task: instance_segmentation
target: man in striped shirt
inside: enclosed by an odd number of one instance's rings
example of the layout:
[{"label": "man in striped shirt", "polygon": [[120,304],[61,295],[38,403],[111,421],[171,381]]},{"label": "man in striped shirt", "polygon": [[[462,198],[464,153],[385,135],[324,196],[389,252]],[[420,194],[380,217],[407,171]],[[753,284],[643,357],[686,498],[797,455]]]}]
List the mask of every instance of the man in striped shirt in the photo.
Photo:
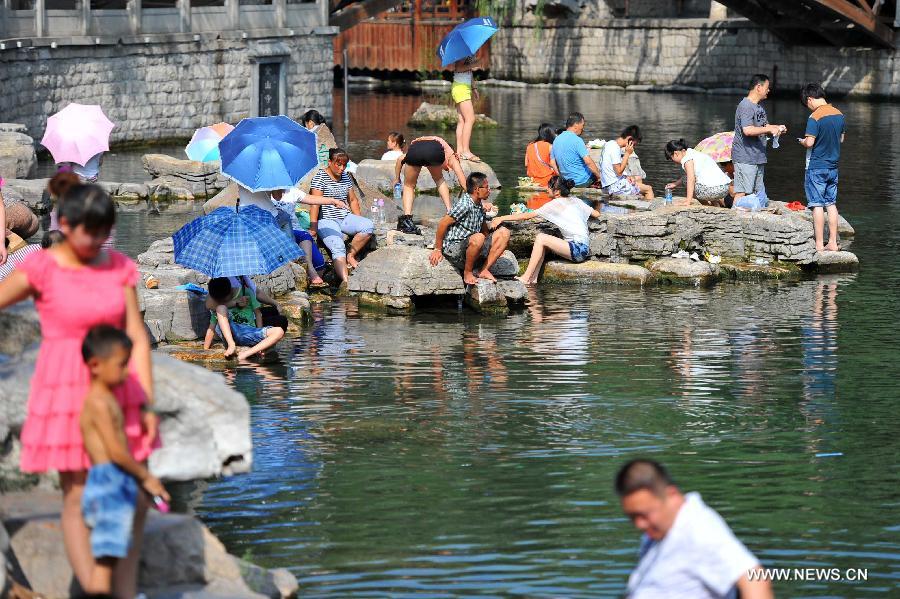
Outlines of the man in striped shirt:
[{"label": "man in striped shirt", "polygon": [[[509,231],[505,228],[499,228],[492,232],[489,230],[483,203],[491,194],[486,174],[473,171],[466,180],[466,193],[438,223],[434,250],[430,256],[431,266],[436,266],[445,256],[455,268],[462,270],[465,284],[476,284],[478,278],[493,281],[497,281],[489,270],[505,250],[509,240]],[[477,277],[473,271],[477,260],[485,260]]]}]

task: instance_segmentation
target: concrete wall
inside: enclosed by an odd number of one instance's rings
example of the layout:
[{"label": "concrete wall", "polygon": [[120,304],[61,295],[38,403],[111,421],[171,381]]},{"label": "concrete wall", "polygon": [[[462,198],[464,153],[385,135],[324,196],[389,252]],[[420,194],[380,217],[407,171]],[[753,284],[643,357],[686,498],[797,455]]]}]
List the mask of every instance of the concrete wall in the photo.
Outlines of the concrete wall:
[{"label": "concrete wall", "polygon": [[282,61],[282,108],[290,116],[297,118],[309,108],[316,108],[328,117],[332,110],[332,43],[336,30],[327,27],[306,31],[296,31],[294,35],[251,35],[245,39],[239,34],[214,36],[194,36],[187,34],[143,36],[118,40],[109,44],[87,44],[85,38],[73,38],[67,46],[62,40],[52,46],[0,50],[0,121],[25,123],[29,134],[38,140],[42,137],[48,117],[70,102],[100,104],[116,126],[112,133],[112,141],[147,141],[190,136],[196,128],[221,121],[235,123],[244,117],[257,116],[259,63],[269,61]]},{"label": "concrete wall", "polygon": [[779,89],[797,89],[807,81],[823,81],[831,93],[889,97],[900,97],[900,78],[893,53],[885,50],[850,48],[786,46],[766,30],[742,19],[715,21],[700,19],[620,19],[592,25],[569,22],[547,23],[540,31],[530,25],[506,26],[493,38],[491,48],[491,77],[534,82],[585,82],[622,85],[638,84],[689,85],[704,87],[746,87],[750,75],[759,71],[773,76]]}]

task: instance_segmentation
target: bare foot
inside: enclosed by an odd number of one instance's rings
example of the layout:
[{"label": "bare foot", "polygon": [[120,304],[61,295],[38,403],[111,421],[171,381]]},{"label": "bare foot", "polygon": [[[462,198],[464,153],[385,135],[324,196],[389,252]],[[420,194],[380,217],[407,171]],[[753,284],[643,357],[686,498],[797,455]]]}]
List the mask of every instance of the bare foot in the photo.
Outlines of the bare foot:
[{"label": "bare foot", "polygon": [[471,272],[468,273],[464,273],[463,279],[465,284],[470,285],[478,284],[475,275]]},{"label": "bare foot", "polygon": [[478,278],[490,281],[496,282],[496,278],[491,274],[489,270],[485,269],[479,272]]},{"label": "bare foot", "polygon": [[237,357],[238,361],[246,361],[252,354],[252,353],[248,351],[244,351],[244,352],[239,353]]},{"label": "bare foot", "polygon": [[526,278],[524,275],[522,276],[517,277],[518,280],[527,286],[532,286],[536,284],[536,281],[532,279]]},{"label": "bare foot", "polygon": [[326,284],[322,278],[317,276],[318,277],[316,277],[310,281],[310,285],[315,286],[322,286]]},{"label": "bare foot", "polygon": [[825,250],[833,252],[837,252],[841,250],[841,247],[835,243],[829,243],[826,247],[825,245]]},{"label": "bare foot", "polygon": [[355,257],[355,256],[351,254],[347,254],[346,258],[347,264],[350,268],[355,268],[358,266],[358,262]]},{"label": "bare foot", "polygon": [[825,247],[823,246],[816,246],[816,252],[823,252],[825,251]]}]

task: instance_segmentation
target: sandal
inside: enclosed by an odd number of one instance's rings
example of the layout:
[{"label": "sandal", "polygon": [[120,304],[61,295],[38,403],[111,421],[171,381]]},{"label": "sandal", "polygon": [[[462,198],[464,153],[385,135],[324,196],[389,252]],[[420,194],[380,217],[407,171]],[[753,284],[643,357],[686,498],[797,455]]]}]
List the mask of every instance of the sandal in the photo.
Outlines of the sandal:
[{"label": "sandal", "polygon": [[465,155],[460,155],[460,159],[474,162],[483,162],[480,157],[477,156],[473,154],[469,154]]}]

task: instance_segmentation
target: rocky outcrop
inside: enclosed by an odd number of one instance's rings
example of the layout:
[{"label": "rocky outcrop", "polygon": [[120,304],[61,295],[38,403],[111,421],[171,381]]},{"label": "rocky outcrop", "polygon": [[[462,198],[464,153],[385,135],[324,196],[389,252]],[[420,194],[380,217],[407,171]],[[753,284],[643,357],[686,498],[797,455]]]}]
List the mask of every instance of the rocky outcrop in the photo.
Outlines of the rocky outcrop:
[{"label": "rocky outcrop", "polygon": [[[285,569],[267,570],[230,555],[220,541],[199,521],[186,515],[174,514],[163,515],[151,509],[145,530],[139,570],[139,590],[151,598],[180,598],[209,596],[254,599],[284,599],[295,596],[298,589],[296,578]],[[67,597],[73,594],[73,575],[65,555],[59,519],[61,503],[58,493],[26,493],[0,496],[0,514],[6,527],[11,531],[10,552],[18,567],[18,581],[39,595],[52,599]]]},{"label": "rocky outcrop", "polygon": [[[751,262],[758,257],[771,262],[781,261],[814,268],[820,258],[815,251],[812,228],[804,216],[789,211],[779,212],[749,212],[705,206],[665,207],[649,211],[639,211],[620,214],[602,212],[600,218],[589,222],[592,254],[602,260],[641,262],[669,256],[681,249],[700,252],[706,251],[734,260]],[[526,257],[538,232],[545,232],[558,235],[558,230],[550,224],[538,219],[530,221],[506,223],[511,232],[510,247],[518,257]]]},{"label": "rocky outcrop", "polygon": [[[50,209],[49,199],[45,196],[49,179],[7,179],[3,189],[4,198],[24,202],[34,213],[43,214]],[[97,183],[112,196],[117,202],[126,204],[135,203],[150,198],[150,190],[147,183],[121,183],[101,181]],[[170,195],[167,200],[173,200],[180,199],[176,196]],[[193,199],[182,193],[182,199]],[[154,199],[166,201],[166,197],[158,197]]]},{"label": "rocky outcrop", "polygon": [[[482,281],[473,289],[467,289],[458,271],[444,259],[433,267],[429,261],[430,250],[408,245],[392,245],[375,251],[368,255],[353,272],[349,280],[348,289],[360,298],[360,304],[395,312],[413,312],[415,299],[431,296],[462,296],[467,293],[467,302],[477,310],[494,313],[502,310],[500,297],[504,298],[502,311],[523,301],[525,294],[524,286],[519,281],[506,281],[495,283]],[[508,277],[518,273],[518,265],[513,254],[507,250],[490,271],[497,277]]]},{"label": "rocky outcrop", "polygon": [[[427,102],[423,102],[409,119],[408,123],[409,127],[422,128],[455,129],[458,121],[458,117],[455,108],[443,105],[431,104]],[[483,114],[476,114],[475,127],[498,127],[498,122]]]},{"label": "rocky outcrop", "polygon": [[[360,182],[388,193],[392,193],[395,170],[395,162],[367,159],[360,162],[357,170],[356,177]],[[486,163],[461,160],[462,172],[467,176],[473,172],[481,172],[487,175],[489,184],[493,189],[500,188],[501,184],[494,170]],[[422,192],[434,191],[436,187],[433,179],[427,169],[423,168],[420,173],[417,183],[417,191]],[[461,189],[466,185],[464,181],[460,183],[453,172],[445,172],[444,176],[447,183],[453,189]]]},{"label": "rocky outcrop", "polygon": [[859,266],[859,261],[856,255],[848,251],[840,251],[838,252],[822,252],[816,254],[815,267],[816,272],[821,273],[837,273],[854,272],[858,270]]},{"label": "rocky outcrop", "polygon": [[25,178],[32,174],[36,164],[36,157],[34,140],[24,132],[24,126],[19,129],[15,126],[10,128],[17,130],[0,130],[0,177],[7,179]]},{"label": "rocky outcrop", "polygon": [[[204,369],[185,364],[166,356],[154,354],[155,407],[160,412],[160,431],[163,448],[150,458],[151,469],[160,476],[173,480],[189,480],[247,471],[252,463],[252,448],[249,429],[249,408],[243,396],[227,386],[221,377]],[[23,487],[40,482],[36,477],[23,475],[18,470],[19,434],[25,419],[30,380],[35,363],[40,332],[33,306],[26,304],[0,313],[0,353],[10,359],[0,360],[0,469],[3,489]]]},{"label": "rocky outcrop", "polygon": [[184,160],[161,154],[145,154],[142,159],[143,166],[153,180],[148,183],[150,198],[161,200],[187,200],[211,197],[226,186],[229,181],[220,171],[219,161],[207,162]]}]

